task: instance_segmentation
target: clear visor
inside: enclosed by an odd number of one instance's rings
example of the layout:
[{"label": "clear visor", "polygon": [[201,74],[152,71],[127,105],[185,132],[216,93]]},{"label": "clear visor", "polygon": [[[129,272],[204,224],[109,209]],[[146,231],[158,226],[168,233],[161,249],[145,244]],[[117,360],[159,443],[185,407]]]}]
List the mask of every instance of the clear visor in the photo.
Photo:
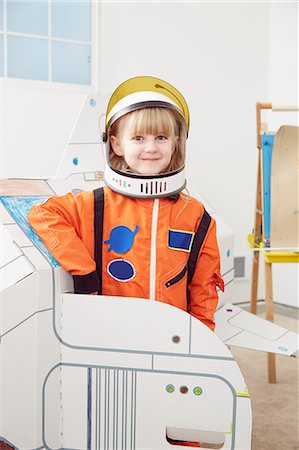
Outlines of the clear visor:
[{"label": "clear visor", "polygon": [[108,130],[108,137],[106,150],[107,162],[112,170],[128,175],[135,176],[156,176],[174,173],[181,170],[185,164],[185,154],[186,132],[185,120],[177,111],[162,107],[148,107],[131,112],[124,115],[114,122]]}]

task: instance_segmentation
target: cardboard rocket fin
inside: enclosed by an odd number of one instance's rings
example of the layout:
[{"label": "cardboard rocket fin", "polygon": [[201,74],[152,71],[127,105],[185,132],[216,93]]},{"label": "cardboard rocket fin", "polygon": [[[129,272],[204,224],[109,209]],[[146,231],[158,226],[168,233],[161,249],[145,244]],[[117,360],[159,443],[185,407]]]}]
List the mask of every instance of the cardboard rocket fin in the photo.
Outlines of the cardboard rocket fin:
[{"label": "cardboard rocket fin", "polygon": [[65,180],[70,178],[83,179],[86,181],[93,181],[101,177],[104,167],[104,157],[103,153],[100,126],[99,122],[101,117],[105,112],[108,96],[97,93],[87,95],[83,103],[82,107],[67,144],[54,177],[55,180]]}]

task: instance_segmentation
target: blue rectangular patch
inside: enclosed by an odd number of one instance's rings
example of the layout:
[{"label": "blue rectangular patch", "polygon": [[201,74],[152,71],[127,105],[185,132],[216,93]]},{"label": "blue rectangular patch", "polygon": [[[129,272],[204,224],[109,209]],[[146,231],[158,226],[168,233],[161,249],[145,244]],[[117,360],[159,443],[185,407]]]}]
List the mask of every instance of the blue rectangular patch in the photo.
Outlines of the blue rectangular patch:
[{"label": "blue rectangular patch", "polygon": [[180,250],[190,252],[194,234],[193,232],[189,232],[169,229],[168,232],[168,247],[172,249]]}]

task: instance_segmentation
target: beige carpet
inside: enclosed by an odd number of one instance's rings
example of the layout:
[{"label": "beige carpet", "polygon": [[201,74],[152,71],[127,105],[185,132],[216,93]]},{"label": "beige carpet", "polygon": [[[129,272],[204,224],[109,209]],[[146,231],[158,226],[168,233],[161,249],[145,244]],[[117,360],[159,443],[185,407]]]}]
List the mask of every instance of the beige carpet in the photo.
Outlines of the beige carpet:
[{"label": "beige carpet", "polygon": [[[298,371],[298,359],[292,357],[276,356],[277,384],[268,384],[267,365],[267,355],[262,352],[241,349],[230,347],[232,352],[241,369],[248,387],[252,403],[253,421],[252,450],[299,450],[299,439],[298,426],[299,422],[298,405],[299,386]],[[278,314],[274,317],[276,323],[290,330],[298,332],[298,320]]]}]

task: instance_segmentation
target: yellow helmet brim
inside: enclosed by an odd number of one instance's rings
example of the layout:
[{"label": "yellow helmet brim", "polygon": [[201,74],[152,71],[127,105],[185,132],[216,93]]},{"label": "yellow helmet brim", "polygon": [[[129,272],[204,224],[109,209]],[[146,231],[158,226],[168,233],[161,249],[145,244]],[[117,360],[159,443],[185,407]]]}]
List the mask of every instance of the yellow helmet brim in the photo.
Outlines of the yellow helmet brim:
[{"label": "yellow helmet brim", "polygon": [[[157,104],[161,97],[161,103],[165,107],[169,102],[169,107],[176,107],[185,120],[186,124],[186,130],[188,135],[190,121],[188,105],[185,99],[179,91],[173,86],[165,81],[158,78],[147,76],[139,76],[127,80],[120,85],[113,93],[108,104],[106,116],[106,130],[111,124],[114,117],[119,118],[123,114],[135,109],[133,104],[130,110],[126,104],[126,98],[132,102],[133,96],[135,104],[140,108],[144,102],[144,107],[150,106],[151,101],[151,97],[150,93],[153,93],[153,101]],[[138,94],[138,101],[136,101],[136,96],[132,94]]]}]

